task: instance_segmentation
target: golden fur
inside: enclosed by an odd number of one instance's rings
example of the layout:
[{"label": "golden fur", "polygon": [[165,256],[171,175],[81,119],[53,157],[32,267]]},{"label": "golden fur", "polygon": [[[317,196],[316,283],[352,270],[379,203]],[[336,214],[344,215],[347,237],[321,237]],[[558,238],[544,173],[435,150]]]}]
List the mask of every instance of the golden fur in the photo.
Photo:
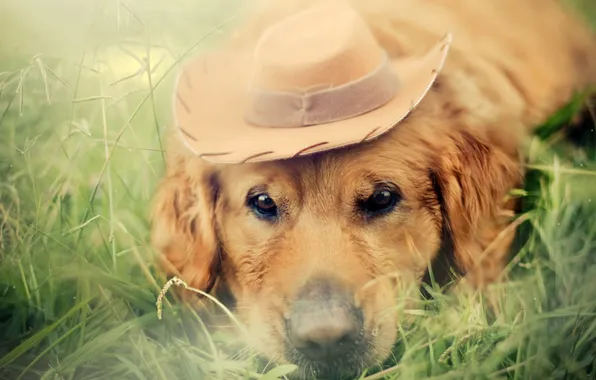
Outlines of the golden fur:
[{"label": "golden fur", "polygon": [[[556,0],[369,0],[354,2],[391,56],[425,53],[448,29],[454,33],[454,43],[445,67],[429,94],[406,120],[384,136],[367,144],[286,161],[237,165],[213,165],[191,155],[176,137],[169,140],[167,172],[154,201],[152,241],[168,274],[176,274],[196,288],[210,289],[216,279],[227,286],[239,305],[237,312],[247,324],[259,351],[273,360],[292,361],[283,347],[283,318],[301,284],[316,274],[327,273],[339,279],[356,296],[365,316],[365,330],[371,334],[371,347],[362,364],[367,365],[385,358],[396,336],[395,312],[390,312],[397,296],[395,287],[382,280],[365,294],[360,291],[372,280],[396,272],[402,281],[421,281],[430,262],[452,264],[477,287],[498,280],[507,258],[513,231],[491,243],[509,223],[513,204],[507,197],[508,191],[522,183],[523,159],[519,154],[531,129],[568,100],[573,91],[596,83],[596,38],[576,16],[564,10]],[[394,212],[378,220],[366,221],[353,213],[354,198],[371,192],[373,182],[387,179],[398,185],[403,199]],[[257,10],[235,36],[239,41],[254,40],[265,25],[315,0],[285,0]],[[273,199],[283,201],[285,220],[274,225],[257,220],[246,208],[246,194],[253,186],[264,186]]]}]

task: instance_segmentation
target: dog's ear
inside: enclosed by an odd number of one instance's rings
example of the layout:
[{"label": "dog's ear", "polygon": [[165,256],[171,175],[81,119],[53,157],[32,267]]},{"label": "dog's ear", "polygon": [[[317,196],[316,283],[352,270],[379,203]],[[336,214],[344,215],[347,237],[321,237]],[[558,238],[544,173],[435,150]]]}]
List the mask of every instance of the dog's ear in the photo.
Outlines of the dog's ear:
[{"label": "dog's ear", "polygon": [[521,164],[514,148],[507,151],[500,143],[504,141],[494,141],[473,135],[469,130],[450,131],[442,150],[436,157],[434,168],[430,171],[441,208],[444,232],[443,237],[452,240],[447,243],[452,251],[442,253],[450,255],[458,270],[468,278],[473,285],[480,286],[496,280],[503,268],[513,235],[501,233],[508,224],[511,214],[506,211],[512,207],[512,201],[507,197],[510,190],[519,185],[522,179]]},{"label": "dog's ear", "polygon": [[180,162],[178,167],[171,165],[170,169],[158,187],[153,203],[151,219],[152,226],[151,233],[151,243],[159,253],[159,261],[168,275],[176,275],[193,287],[208,292],[213,286],[219,270],[219,244],[214,222],[214,211],[218,188],[215,174],[206,168],[205,164],[192,164]]}]

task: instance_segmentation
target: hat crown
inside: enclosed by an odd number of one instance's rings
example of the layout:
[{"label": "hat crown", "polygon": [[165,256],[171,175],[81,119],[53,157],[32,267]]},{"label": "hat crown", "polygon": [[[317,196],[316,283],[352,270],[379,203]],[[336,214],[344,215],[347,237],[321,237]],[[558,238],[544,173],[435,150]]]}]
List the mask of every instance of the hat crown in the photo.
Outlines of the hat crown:
[{"label": "hat crown", "polygon": [[332,2],[300,13],[268,28],[262,35],[254,53],[252,87],[273,91],[296,92],[306,92],[338,86],[358,80],[375,70],[382,62],[384,53],[363,19],[351,8],[341,3]]}]

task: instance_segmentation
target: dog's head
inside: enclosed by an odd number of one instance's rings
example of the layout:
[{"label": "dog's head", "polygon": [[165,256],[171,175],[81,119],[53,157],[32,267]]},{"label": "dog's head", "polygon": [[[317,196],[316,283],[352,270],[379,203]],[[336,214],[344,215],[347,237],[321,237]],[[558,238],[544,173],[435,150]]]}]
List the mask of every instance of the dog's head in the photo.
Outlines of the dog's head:
[{"label": "dog's head", "polygon": [[[466,109],[454,106],[452,97],[442,80],[441,89],[434,87],[418,109],[389,133],[369,143],[290,160],[234,165],[214,165],[192,156],[177,142],[171,147],[168,173],[158,192],[154,208],[153,242],[162,255],[166,269],[196,287],[208,291],[218,277],[229,288],[237,303],[237,311],[248,325],[258,349],[268,358],[299,364],[304,375],[354,374],[386,356],[397,335],[397,301],[408,284],[418,283],[433,262],[448,262],[462,272],[470,272],[479,266],[479,231],[496,228],[499,209],[509,189],[518,183],[520,175],[515,142],[507,142],[509,125],[488,125],[472,117]],[[490,258],[481,266],[491,268]],[[483,277],[475,271],[477,281]]]}]

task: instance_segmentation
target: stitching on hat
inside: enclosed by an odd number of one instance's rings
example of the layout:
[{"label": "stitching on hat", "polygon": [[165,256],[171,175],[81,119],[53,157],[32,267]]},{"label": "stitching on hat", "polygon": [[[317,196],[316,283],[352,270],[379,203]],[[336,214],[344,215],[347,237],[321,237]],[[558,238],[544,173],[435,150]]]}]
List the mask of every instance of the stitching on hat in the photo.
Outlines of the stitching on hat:
[{"label": "stitching on hat", "polygon": [[178,127],[181,132],[187,137],[196,142],[197,141],[199,140],[193,136],[182,128],[183,127]]},{"label": "stitching on hat", "polygon": [[252,155],[244,159],[241,163],[245,163],[255,158],[260,157],[265,155],[274,153],[274,151],[267,151],[265,152],[264,152]]},{"label": "stitching on hat", "polygon": [[185,84],[190,90],[194,90],[190,76],[191,75],[187,72],[189,71],[184,71],[183,78],[185,82]]},{"label": "stitching on hat", "polygon": [[314,144],[300,150],[292,156],[295,158],[301,155],[307,151],[317,147],[319,147],[330,143],[328,142],[323,142],[315,144]]},{"label": "stitching on hat", "polygon": [[177,98],[180,102],[186,111],[187,113],[191,113],[191,111],[189,107],[179,93],[180,92],[176,92],[176,96]]},{"label": "stitching on hat", "polygon": [[371,137],[374,133],[380,129],[380,127],[377,127],[375,128],[366,135],[360,142],[360,143],[364,142]]},{"label": "stitching on hat", "polygon": [[205,153],[197,155],[201,158],[204,157],[220,156],[232,154],[234,152],[229,152],[230,151],[226,152],[222,152],[210,153]]}]

